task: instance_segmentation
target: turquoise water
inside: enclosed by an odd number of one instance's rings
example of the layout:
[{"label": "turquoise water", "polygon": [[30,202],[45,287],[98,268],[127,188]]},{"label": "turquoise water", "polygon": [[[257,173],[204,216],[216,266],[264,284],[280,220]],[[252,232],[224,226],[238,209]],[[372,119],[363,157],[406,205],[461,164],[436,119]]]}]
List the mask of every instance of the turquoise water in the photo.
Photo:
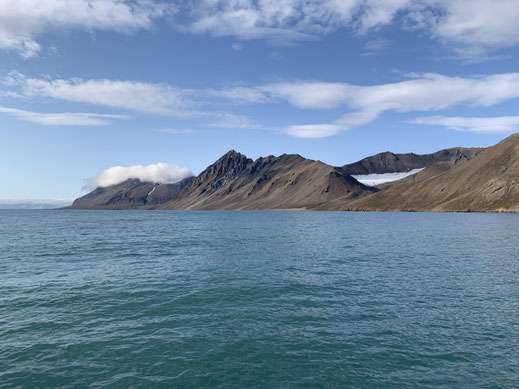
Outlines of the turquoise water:
[{"label": "turquoise water", "polygon": [[519,382],[519,215],[280,212],[0,211],[0,388],[52,387],[277,388],[491,388],[518,388]]}]

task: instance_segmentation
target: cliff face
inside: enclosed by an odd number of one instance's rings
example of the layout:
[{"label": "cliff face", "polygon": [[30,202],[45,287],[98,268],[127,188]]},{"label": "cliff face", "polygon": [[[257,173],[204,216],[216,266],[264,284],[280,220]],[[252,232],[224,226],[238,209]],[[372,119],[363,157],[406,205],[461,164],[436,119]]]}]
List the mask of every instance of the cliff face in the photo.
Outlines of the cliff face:
[{"label": "cliff face", "polygon": [[357,181],[341,168],[336,168],[317,161],[305,159],[298,155],[283,155],[279,157],[270,156],[254,161],[234,151],[230,151],[204,171],[182,190],[178,198],[164,205],[160,209],[250,209],[254,210],[269,209],[315,209],[335,199],[353,199],[373,193],[377,190],[367,187]]},{"label": "cliff face", "polygon": [[190,183],[193,177],[191,177],[174,184],[158,184],[147,182],[142,182],[136,179],[130,179],[116,185],[102,188],[98,188],[84,196],[77,199],[67,209],[113,209],[117,210],[126,209],[152,209],[176,198],[184,187]]},{"label": "cliff face", "polygon": [[419,155],[412,153],[400,154],[396,154],[389,152],[380,153],[363,159],[355,163],[344,165],[343,168],[348,174],[354,175],[377,174],[400,172],[407,172],[416,169],[424,168],[440,162],[447,162],[471,159],[482,152],[484,148],[463,148],[459,147],[439,151],[431,154]]},{"label": "cliff face", "polygon": [[390,211],[519,211],[519,134],[514,134],[498,144],[487,149],[475,157],[465,162],[446,167],[439,164],[434,165],[424,170],[411,179],[363,199],[344,204],[337,209],[354,210]]}]

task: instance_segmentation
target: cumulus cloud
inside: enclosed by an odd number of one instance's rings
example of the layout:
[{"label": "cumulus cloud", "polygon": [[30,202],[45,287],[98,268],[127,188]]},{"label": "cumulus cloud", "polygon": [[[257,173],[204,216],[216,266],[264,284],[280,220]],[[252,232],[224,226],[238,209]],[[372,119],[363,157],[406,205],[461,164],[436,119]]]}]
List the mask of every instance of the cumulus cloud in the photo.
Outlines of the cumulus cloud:
[{"label": "cumulus cloud", "polygon": [[87,31],[104,30],[128,34],[140,29],[147,29],[151,27],[154,19],[173,13],[176,8],[164,2],[149,0],[47,0],[43,1],[27,0],[1,0],[0,5],[0,49],[17,51],[25,58],[33,57],[41,50],[41,46],[36,40],[38,36],[47,31],[77,29],[82,29]]},{"label": "cumulus cloud", "polygon": [[424,117],[411,120],[410,122],[415,124],[439,126],[454,130],[482,133],[507,133],[519,131],[519,116],[482,117],[456,117],[432,116],[430,117]]},{"label": "cumulus cloud", "polygon": [[511,47],[519,44],[519,26],[517,22],[519,18],[519,8],[516,0],[471,0],[469,6],[465,0],[430,0],[425,2],[430,8],[422,8],[421,20],[433,37],[437,38],[448,44],[454,44],[460,54],[468,56],[482,56],[486,50],[507,47]]},{"label": "cumulus cloud", "polygon": [[94,113],[72,113],[68,112],[64,113],[41,113],[0,106],[0,113],[4,113],[15,117],[22,120],[43,125],[52,126],[102,126],[110,124],[113,119],[128,119],[128,117],[123,115],[102,114]]},{"label": "cumulus cloud", "polygon": [[99,187],[106,187],[118,184],[130,179],[137,179],[143,182],[148,182],[164,184],[176,183],[187,177],[194,176],[188,168],[179,166],[174,164],[162,163],[158,163],[145,166],[141,165],[127,166],[116,166],[105,170],[100,174],[89,179],[87,188],[92,189]]}]

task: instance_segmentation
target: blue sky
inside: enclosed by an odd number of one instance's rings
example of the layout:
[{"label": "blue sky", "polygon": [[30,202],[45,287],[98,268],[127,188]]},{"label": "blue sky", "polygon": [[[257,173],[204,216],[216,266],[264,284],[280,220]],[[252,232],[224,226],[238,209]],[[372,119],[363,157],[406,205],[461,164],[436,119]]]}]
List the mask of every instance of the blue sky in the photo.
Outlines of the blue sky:
[{"label": "blue sky", "polygon": [[85,193],[86,188],[100,182],[103,171],[116,166],[153,165],[163,161],[166,165],[147,167],[172,179],[185,175],[186,168],[197,174],[231,148],[255,158],[272,154],[295,153],[339,166],[382,151],[428,153],[453,146],[491,146],[519,128],[519,65],[519,7],[516,0],[275,0],[195,0],[191,1],[129,0],[5,0],[0,2],[0,199],[52,199],[73,198]]}]

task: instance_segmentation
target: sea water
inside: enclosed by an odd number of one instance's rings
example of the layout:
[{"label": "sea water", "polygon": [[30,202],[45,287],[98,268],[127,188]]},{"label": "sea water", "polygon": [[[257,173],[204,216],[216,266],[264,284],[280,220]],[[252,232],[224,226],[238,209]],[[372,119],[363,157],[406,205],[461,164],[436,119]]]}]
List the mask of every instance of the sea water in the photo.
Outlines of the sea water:
[{"label": "sea water", "polygon": [[0,211],[0,388],[61,387],[268,388],[519,388],[519,215],[497,214],[441,214],[399,213],[138,211]]}]

